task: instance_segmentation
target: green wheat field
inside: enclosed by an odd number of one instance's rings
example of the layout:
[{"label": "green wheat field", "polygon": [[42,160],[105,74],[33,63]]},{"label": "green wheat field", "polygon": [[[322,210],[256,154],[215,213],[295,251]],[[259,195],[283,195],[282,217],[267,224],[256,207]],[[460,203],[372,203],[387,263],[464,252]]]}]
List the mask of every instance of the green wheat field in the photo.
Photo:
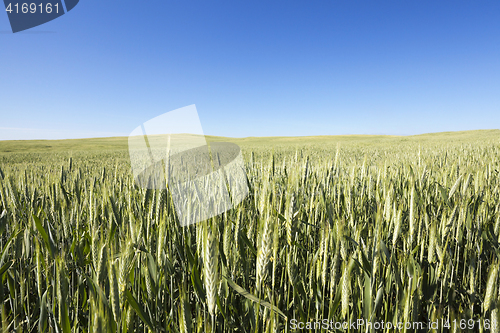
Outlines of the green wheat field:
[{"label": "green wheat field", "polygon": [[[367,320],[391,323],[443,320],[448,326],[438,326],[437,332],[498,332],[500,297],[499,275],[500,261],[500,130],[428,134],[416,136],[348,136],[252,138],[238,139],[207,137],[208,142],[229,141],[238,144],[243,151],[250,194],[242,203],[222,215],[188,227],[180,228],[168,190],[144,190],[135,185],[128,156],[127,138],[88,139],[55,141],[0,141],[0,311],[2,332],[292,332],[291,321],[310,322],[326,319],[337,322]],[[350,328],[343,330],[315,328],[301,331],[332,332],[354,332]],[[403,332],[430,331],[404,328]]]}]

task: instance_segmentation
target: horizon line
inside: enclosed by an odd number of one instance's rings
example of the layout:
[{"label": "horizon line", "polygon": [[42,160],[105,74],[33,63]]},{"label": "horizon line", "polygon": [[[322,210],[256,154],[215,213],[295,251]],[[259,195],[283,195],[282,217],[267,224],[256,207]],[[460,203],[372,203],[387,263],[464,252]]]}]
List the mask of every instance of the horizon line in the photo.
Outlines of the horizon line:
[{"label": "horizon line", "polygon": [[[431,132],[422,133],[418,134],[404,135],[378,134],[330,134],[308,135],[286,136],[257,136],[235,137],[215,135],[203,135],[206,137],[225,138],[232,139],[244,139],[267,138],[300,138],[323,137],[343,137],[350,136],[393,137],[410,137],[426,135],[439,134],[462,133],[469,132],[492,131],[500,131],[500,129],[491,128],[489,129],[481,129],[469,130],[453,131]],[[128,138],[128,135],[124,135],[122,136],[101,136],[91,137],[77,138],[55,139],[12,139],[0,140],[0,142],[27,141],[58,141],[81,140],[103,139],[122,138]],[[183,134],[190,134],[188,133],[180,133]]]}]

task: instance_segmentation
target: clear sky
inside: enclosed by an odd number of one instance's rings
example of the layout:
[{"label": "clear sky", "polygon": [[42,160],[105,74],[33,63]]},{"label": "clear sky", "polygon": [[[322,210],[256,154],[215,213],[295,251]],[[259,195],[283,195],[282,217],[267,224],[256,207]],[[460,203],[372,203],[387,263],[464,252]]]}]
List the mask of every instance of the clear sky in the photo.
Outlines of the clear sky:
[{"label": "clear sky", "polygon": [[102,1],[82,0],[71,12],[51,22],[24,32],[12,34],[6,13],[0,13],[0,139],[67,138],[126,135],[142,123],[165,112],[196,103],[205,134],[236,137],[359,134],[383,134],[406,135],[444,131],[500,128],[500,1],[484,0],[475,1],[413,0],[382,1],[340,0],[201,0]]}]

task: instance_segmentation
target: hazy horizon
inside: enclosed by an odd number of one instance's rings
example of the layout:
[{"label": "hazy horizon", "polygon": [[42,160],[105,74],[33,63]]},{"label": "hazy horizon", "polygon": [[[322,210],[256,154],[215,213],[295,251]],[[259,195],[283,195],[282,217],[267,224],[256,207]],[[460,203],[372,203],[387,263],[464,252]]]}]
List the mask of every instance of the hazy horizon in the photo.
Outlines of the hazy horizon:
[{"label": "hazy horizon", "polygon": [[[285,136],[256,136],[234,137],[218,135],[205,134],[204,137],[215,137],[235,139],[260,138],[288,138],[311,137],[330,137],[353,136],[376,136],[399,137],[408,137],[424,135],[442,134],[449,133],[475,132],[486,131],[500,131],[500,129],[491,128],[489,129],[479,129],[459,131],[453,131],[433,132],[421,133],[406,135],[378,134],[361,134],[357,133],[349,134],[329,134],[307,135]],[[87,137],[67,138],[45,139],[0,139],[0,141],[52,141],[73,140],[96,139],[123,138],[128,138],[130,135],[117,135],[115,136],[103,136]]]}]

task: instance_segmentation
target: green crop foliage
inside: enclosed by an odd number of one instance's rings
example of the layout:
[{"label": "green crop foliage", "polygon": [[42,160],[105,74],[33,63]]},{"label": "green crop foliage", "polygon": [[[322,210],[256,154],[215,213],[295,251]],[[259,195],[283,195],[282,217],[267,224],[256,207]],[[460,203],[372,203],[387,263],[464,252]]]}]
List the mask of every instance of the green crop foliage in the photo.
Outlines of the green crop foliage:
[{"label": "green crop foliage", "polygon": [[[485,331],[476,320],[498,321],[500,301],[499,271],[500,252],[500,131],[482,131],[403,137],[369,136],[229,139],[243,149],[250,194],[240,205],[215,218],[184,228],[179,226],[170,194],[165,190],[147,190],[136,187],[131,173],[125,138],[102,139],[35,142],[0,142],[0,294],[1,330],[10,332],[291,332],[290,319],[306,322],[324,319],[341,322],[360,319],[393,323],[442,319],[449,322],[450,328],[439,327],[440,332],[465,331],[453,323],[471,319],[477,322],[471,331]],[[212,136],[209,141],[223,141]]]}]

